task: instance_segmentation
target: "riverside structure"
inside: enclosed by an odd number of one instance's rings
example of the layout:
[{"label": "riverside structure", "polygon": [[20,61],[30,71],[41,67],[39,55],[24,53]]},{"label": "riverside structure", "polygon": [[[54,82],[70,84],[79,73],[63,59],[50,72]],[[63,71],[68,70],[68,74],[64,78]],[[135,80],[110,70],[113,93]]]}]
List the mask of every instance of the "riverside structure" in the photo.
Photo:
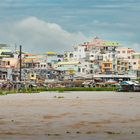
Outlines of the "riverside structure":
[{"label": "riverside structure", "polygon": [[[26,53],[22,52],[22,69],[21,82],[29,82],[34,84],[38,83],[39,84],[43,84],[52,81],[63,81],[68,80],[66,81],[85,80],[98,80],[104,82],[108,81],[108,80],[112,79],[118,82],[128,80],[126,81],[136,79],[140,77],[140,53],[130,48],[124,47],[119,43],[110,41],[103,40],[97,37],[89,42],[85,42],[79,45],[75,45],[72,52],[64,52],[64,54],[60,54],[56,52],[46,52],[40,55]],[[0,44],[0,83],[7,82],[19,82],[20,73],[19,56],[19,51],[15,50],[16,51],[11,51],[8,46],[4,44]],[[24,46],[23,49],[24,51]]]}]

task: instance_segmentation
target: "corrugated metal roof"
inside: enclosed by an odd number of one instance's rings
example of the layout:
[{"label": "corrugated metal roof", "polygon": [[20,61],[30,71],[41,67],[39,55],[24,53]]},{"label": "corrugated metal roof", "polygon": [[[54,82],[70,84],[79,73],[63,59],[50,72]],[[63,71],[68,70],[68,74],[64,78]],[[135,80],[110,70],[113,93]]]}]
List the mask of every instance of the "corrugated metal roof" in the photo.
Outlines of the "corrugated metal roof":
[{"label": "corrugated metal roof", "polygon": [[130,81],[124,81],[120,84],[123,85],[139,85],[137,83]]}]

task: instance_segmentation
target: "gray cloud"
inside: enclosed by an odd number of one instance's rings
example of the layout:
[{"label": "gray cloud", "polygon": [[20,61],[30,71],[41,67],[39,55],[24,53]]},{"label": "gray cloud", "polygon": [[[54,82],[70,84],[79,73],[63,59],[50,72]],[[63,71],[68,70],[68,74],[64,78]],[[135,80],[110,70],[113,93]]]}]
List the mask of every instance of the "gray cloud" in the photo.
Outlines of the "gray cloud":
[{"label": "gray cloud", "polygon": [[23,20],[17,22],[9,23],[5,24],[0,26],[0,41],[5,43],[14,44],[22,44],[25,51],[33,52],[36,53],[40,53],[48,51],[55,51],[62,52],[65,50],[71,50],[73,45],[80,43],[87,39],[81,32],[71,33],[63,29],[57,24],[53,23],[49,23],[39,19],[35,17],[30,17]]},{"label": "gray cloud", "polygon": [[[19,42],[23,44],[28,48],[27,46],[33,46],[33,41],[36,47],[39,41],[39,47],[40,45],[39,37],[41,41],[41,48],[46,45],[46,42],[48,42],[47,45],[52,44],[48,38],[51,34],[51,38],[58,36],[57,32],[52,37],[52,29],[50,34],[45,33],[39,27],[40,31],[36,30],[38,27],[35,26],[35,23],[33,24],[34,28],[28,26],[24,27],[18,26],[24,21],[13,23],[16,21],[26,18],[30,16],[38,17],[39,22],[44,21],[46,23],[55,23],[64,31],[69,34],[73,36],[84,36],[83,33],[90,38],[96,35],[108,40],[120,41],[124,44],[128,45],[135,44],[135,43],[140,44],[140,38],[139,40],[140,32],[140,27],[138,23],[140,22],[139,14],[140,8],[140,0],[0,0],[0,23],[5,25],[0,25],[0,41],[4,41],[8,42],[12,40],[12,43]],[[80,40],[76,37],[70,41],[66,41],[65,43],[56,39],[55,38],[55,42],[61,42],[61,46],[70,46],[74,41],[74,45],[77,39],[79,43]],[[65,50],[69,49],[71,47],[61,47]],[[43,25],[41,22],[40,25],[43,29]],[[10,24],[5,24],[6,22],[10,22]],[[34,34],[32,38],[30,34]],[[42,39],[46,36],[47,39]],[[139,50],[140,52],[140,47],[137,47]],[[63,40],[60,34],[61,39],[59,40]],[[29,37],[31,41],[29,43]],[[82,33],[77,33],[80,31]],[[44,42],[43,40],[48,40]],[[50,47],[46,49],[51,49]],[[39,20],[39,19],[43,19],[44,20]],[[27,18],[25,21],[27,22]],[[34,51],[34,47],[32,47]],[[135,47],[134,45],[131,46]],[[35,48],[38,49],[38,47]]]}]

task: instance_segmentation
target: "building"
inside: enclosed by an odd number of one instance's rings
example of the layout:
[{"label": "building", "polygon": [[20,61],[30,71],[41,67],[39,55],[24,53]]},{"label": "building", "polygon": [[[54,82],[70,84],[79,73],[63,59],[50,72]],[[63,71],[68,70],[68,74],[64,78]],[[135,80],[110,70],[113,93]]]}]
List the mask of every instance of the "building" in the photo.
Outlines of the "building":
[{"label": "building", "polygon": [[86,57],[86,51],[87,53],[86,46],[85,44],[82,45],[74,46],[73,56],[74,60],[77,60],[82,59]]},{"label": "building", "polygon": [[129,73],[129,72],[132,68],[131,63],[126,59],[117,59],[117,70],[118,74],[125,74]]},{"label": "building", "polygon": [[106,62],[102,62],[102,67],[101,67],[103,75],[104,74],[112,74],[113,70],[113,65],[111,61],[104,61]]},{"label": "building", "polygon": [[120,47],[116,49],[117,51],[118,56],[117,54],[118,59],[119,58],[126,59],[132,59],[132,54],[136,52],[133,50],[133,49],[125,47]]},{"label": "building", "polygon": [[10,50],[8,45],[6,44],[0,44],[0,58],[13,57],[13,52]]},{"label": "building", "polygon": [[132,55],[132,59],[128,61],[131,63],[132,69],[134,71],[140,71],[140,53],[133,53]]},{"label": "building", "polygon": [[64,52],[64,61],[67,62],[71,61],[75,61],[74,56],[74,52]]},{"label": "building", "polygon": [[71,79],[78,71],[78,65],[81,63],[78,61],[72,61],[70,62],[59,62],[58,61],[56,70],[58,70],[64,72],[65,79]]}]

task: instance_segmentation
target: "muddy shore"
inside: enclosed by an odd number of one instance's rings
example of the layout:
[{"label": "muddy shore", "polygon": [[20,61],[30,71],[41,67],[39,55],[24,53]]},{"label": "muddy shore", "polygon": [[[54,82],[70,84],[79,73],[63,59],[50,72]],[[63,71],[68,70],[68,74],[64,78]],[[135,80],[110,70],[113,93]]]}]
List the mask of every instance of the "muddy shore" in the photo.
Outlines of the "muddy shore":
[{"label": "muddy shore", "polygon": [[140,93],[128,93],[106,92],[63,92],[65,93],[50,92],[44,93],[38,94],[18,94],[12,95],[0,96],[0,140],[44,140],[48,139],[55,140],[116,140],[140,140]]}]

